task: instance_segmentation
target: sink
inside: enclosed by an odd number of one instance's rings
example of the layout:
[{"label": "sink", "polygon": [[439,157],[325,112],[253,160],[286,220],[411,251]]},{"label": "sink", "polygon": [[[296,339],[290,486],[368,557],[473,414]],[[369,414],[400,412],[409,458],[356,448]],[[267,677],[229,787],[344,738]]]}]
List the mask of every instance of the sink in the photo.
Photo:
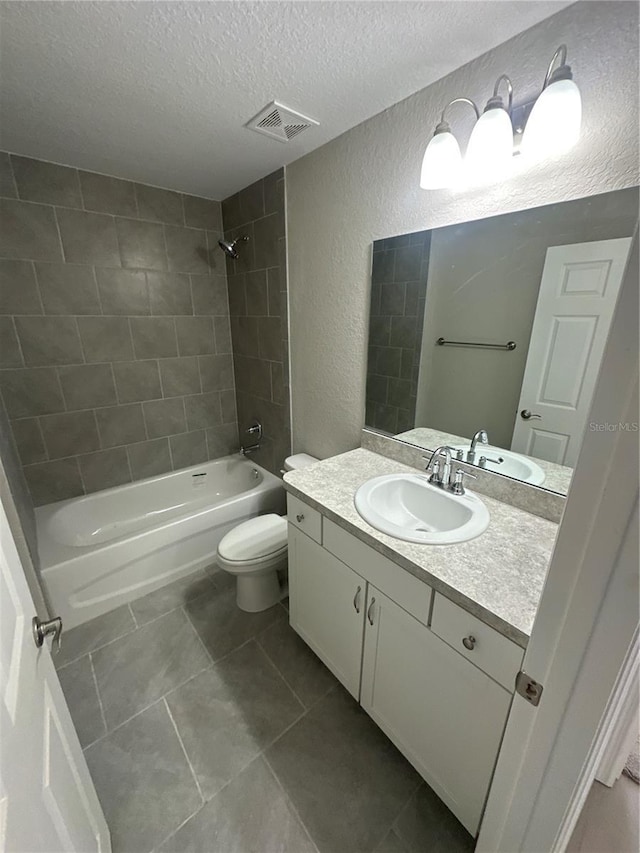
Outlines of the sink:
[{"label": "sink", "polygon": [[361,517],[373,527],[383,533],[405,541],[424,544],[453,544],[467,541],[483,533],[489,524],[490,517],[487,508],[477,496],[467,491],[462,497],[430,484],[426,475],[402,473],[376,477],[364,483],[355,493],[355,507]]},{"label": "sink", "polygon": [[[541,485],[545,480],[545,475],[542,469],[529,457],[496,446],[477,444],[476,449],[475,465],[478,465],[481,456],[487,456],[488,460],[484,470],[498,473],[535,485]],[[469,443],[452,445],[455,451],[462,450],[464,454],[463,458],[466,462],[466,454],[469,449]],[[492,458],[496,459],[501,458],[505,461],[498,463],[488,461]]]}]

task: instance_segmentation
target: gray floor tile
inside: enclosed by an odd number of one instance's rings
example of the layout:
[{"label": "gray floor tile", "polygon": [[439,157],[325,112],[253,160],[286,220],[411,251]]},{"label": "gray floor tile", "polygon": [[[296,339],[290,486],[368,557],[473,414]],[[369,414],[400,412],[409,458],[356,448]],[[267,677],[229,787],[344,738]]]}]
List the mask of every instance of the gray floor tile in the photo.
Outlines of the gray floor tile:
[{"label": "gray floor tile", "polygon": [[134,630],[135,624],[127,605],[123,605],[105,614],[68,631],[63,631],[61,648],[59,653],[54,656],[55,666],[59,668],[72,661]]},{"label": "gray floor tile", "polygon": [[303,704],[308,708],[321,698],[337,683],[336,679],[307,645],[290,626],[286,617],[278,620],[258,637],[258,642]]},{"label": "gray floor tile", "polygon": [[364,853],[374,850],[420,783],[418,775],[367,715],[342,688],[333,690],[266,751],[267,758],[320,851],[334,853]]},{"label": "gray floor tile", "polygon": [[258,753],[298,718],[304,710],[257,644],[250,642],[166,697],[169,707],[206,799],[211,797],[242,770]]},{"label": "gray floor tile", "polygon": [[254,637],[272,624],[282,614],[282,608],[278,605],[258,613],[247,613],[237,608],[236,597],[235,578],[222,572],[215,576],[216,591],[212,597],[204,596],[186,603],[185,608],[192,622],[214,660],[221,658]]},{"label": "gray floor tile", "polygon": [[175,610],[94,653],[93,660],[98,686],[108,728],[112,729],[210,665],[210,660],[182,610]]},{"label": "gray floor tile", "polygon": [[266,764],[262,758],[257,758],[227,787],[211,800],[172,837],[165,842],[160,849],[164,853],[270,853],[315,853],[315,848]]},{"label": "gray floor tile", "polygon": [[198,571],[150,593],[143,597],[131,602],[130,606],[139,625],[143,625],[156,618],[169,612],[190,600],[213,590],[213,585],[208,575],[203,571]]},{"label": "gray floor tile", "polygon": [[90,657],[87,655],[59,670],[58,674],[71,716],[81,744],[84,748],[106,733],[106,729],[102,716],[92,670]]},{"label": "gray floor tile", "polygon": [[159,702],[86,750],[85,755],[111,834],[113,853],[140,853],[151,850],[193,814],[202,802],[195,782],[164,704]]},{"label": "gray floor tile", "polygon": [[424,782],[395,822],[394,829],[405,846],[408,853],[423,853],[426,849],[432,853],[469,853],[474,850],[475,841],[472,837],[426,783]]},{"label": "gray floor tile", "polygon": [[[409,853],[409,852],[394,830],[390,830],[380,844],[375,849],[375,853]],[[428,848],[424,848],[425,851],[430,849]]]}]

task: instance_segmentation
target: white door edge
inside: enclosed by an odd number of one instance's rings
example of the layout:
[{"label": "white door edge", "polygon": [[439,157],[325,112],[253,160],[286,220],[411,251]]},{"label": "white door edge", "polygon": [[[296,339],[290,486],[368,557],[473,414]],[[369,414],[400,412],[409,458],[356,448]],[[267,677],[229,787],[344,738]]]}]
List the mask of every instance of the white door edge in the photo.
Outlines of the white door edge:
[{"label": "white door edge", "polygon": [[[633,567],[618,560],[625,545],[634,550],[633,529],[638,498],[637,468],[638,434],[616,430],[602,432],[587,430],[576,468],[523,668],[546,689],[538,708],[515,696],[476,848],[479,853],[551,850],[556,839],[560,838],[579,779],[637,625],[637,559]],[[638,416],[638,248],[636,232],[592,401],[589,422],[635,422]],[[622,611],[607,622],[616,636],[605,637],[598,629],[612,613],[607,594],[622,583],[629,592],[616,603]],[[585,705],[572,704],[578,689],[590,673],[592,690]],[[604,680],[593,667],[594,661],[601,667],[606,661]],[[564,723],[572,718],[573,730],[568,732]],[[564,756],[564,766],[558,767],[557,756]]]}]

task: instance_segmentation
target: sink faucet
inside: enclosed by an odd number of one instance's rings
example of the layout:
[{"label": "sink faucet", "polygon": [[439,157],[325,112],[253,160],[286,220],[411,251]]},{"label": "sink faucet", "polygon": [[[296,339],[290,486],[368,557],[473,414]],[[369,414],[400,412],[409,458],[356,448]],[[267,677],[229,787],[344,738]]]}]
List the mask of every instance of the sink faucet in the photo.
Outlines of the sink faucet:
[{"label": "sink faucet", "polygon": [[471,440],[470,448],[467,454],[466,462],[473,463],[476,455],[476,446],[478,442],[484,445],[488,445],[488,435],[486,429],[481,429],[476,432]]},{"label": "sink faucet", "polygon": [[[447,488],[451,485],[452,449],[448,446],[440,446],[434,451],[429,459],[426,469],[427,473],[431,472],[429,478],[429,482],[435,485]],[[444,464],[441,472],[440,467],[440,457],[444,457]]]}]

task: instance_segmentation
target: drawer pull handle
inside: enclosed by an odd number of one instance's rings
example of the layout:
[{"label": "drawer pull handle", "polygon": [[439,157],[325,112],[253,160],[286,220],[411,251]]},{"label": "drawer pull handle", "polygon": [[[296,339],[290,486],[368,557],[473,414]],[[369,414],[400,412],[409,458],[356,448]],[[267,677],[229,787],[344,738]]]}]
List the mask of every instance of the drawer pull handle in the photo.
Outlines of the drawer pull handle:
[{"label": "drawer pull handle", "polygon": [[360,604],[361,590],[361,586],[358,586],[353,600],[353,605],[356,613],[360,614]]},{"label": "drawer pull handle", "polygon": [[298,523],[302,523],[305,517],[303,513],[300,513],[296,515],[296,519]]},{"label": "drawer pull handle", "polygon": [[373,608],[375,604],[376,599],[372,597],[367,613],[367,617],[370,625],[373,626],[374,622],[373,613]]},{"label": "drawer pull handle", "polygon": [[476,639],[472,634],[467,637],[463,638],[462,642],[465,648],[470,651],[474,649],[476,643]]}]

